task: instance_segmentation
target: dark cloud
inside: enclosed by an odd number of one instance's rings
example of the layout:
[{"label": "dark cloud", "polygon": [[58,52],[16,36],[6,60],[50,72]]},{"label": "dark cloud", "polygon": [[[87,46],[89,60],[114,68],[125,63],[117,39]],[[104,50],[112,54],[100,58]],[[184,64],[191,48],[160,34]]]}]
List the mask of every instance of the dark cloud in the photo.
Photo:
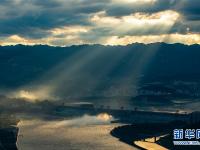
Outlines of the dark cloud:
[{"label": "dark cloud", "polygon": [[198,0],[185,0],[179,1],[177,0],[177,4],[175,8],[176,9],[178,9],[176,10],[180,12],[189,20],[199,20],[200,16],[199,18],[200,12],[200,1]]},{"label": "dark cloud", "polygon": [[[33,38],[39,38],[42,36],[48,35],[48,31],[44,31],[52,28],[65,26],[68,25],[87,25],[89,24],[88,20],[89,14],[97,12],[103,10],[104,5],[107,0],[104,0],[100,2],[96,1],[82,0],[76,1],[70,0],[66,1],[58,0],[42,0],[44,1],[36,0],[31,1],[29,0],[18,0],[12,1],[8,0],[0,1],[0,6],[1,4],[0,10],[3,9],[6,11],[2,17],[0,14],[1,20],[0,27],[0,31],[1,35],[9,35],[16,34],[24,36],[33,36]],[[40,31],[39,35],[35,35],[37,31]]]},{"label": "dark cloud", "polygon": [[[59,28],[65,26],[77,25],[82,26],[90,26],[94,28],[89,33],[79,35],[82,39],[86,35],[86,40],[91,39],[96,39],[99,37],[112,35],[114,34],[112,28],[104,27],[99,27],[90,22],[90,19],[95,13],[105,11],[107,16],[119,18],[121,17],[130,15],[137,12],[149,13],[149,14],[167,10],[172,10],[177,12],[182,15],[182,19],[177,21],[173,27],[167,32],[174,33],[186,33],[188,29],[192,32],[200,32],[199,24],[200,25],[200,0],[157,0],[151,3],[142,3],[142,1],[139,3],[124,3],[126,2],[118,3],[113,0],[49,0],[0,0],[0,36],[4,37],[14,35],[18,35],[22,37],[33,39],[38,39],[47,37],[51,35],[50,29]],[[132,31],[126,33],[126,35],[156,34],[164,34],[163,30],[159,31],[156,27],[150,31],[143,32],[139,31],[138,32]],[[124,34],[120,32],[119,36],[126,36]]]}]

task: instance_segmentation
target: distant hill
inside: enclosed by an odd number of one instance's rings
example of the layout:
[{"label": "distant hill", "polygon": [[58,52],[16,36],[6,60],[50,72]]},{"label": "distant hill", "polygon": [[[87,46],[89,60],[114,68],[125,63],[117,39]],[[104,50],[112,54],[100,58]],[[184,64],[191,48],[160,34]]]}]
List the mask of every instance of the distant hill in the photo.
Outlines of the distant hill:
[{"label": "distant hill", "polygon": [[[125,46],[114,46],[88,45],[65,47],[52,47],[39,45],[35,46],[25,46],[21,45],[0,47],[0,86],[19,86],[36,79],[40,76],[60,63],[72,57],[75,57],[67,62],[66,63],[66,68],[77,63],[86,63],[83,61],[87,61],[87,56],[89,60],[87,64],[78,70],[79,74],[90,73],[95,77],[100,76],[102,80],[112,79],[116,78],[120,79],[129,75],[138,65],[142,66],[142,74],[145,81],[152,80],[194,80],[199,78],[200,72],[199,65],[200,67],[200,45],[195,45],[189,46],[178,44],[171,44],[157,43],[155,44],[150,44],[146,45],[142,44],[136,44]],[[109,72],[105,75],[104,69]],[[94,60],[90,57],[96,58]],[[77,54],[77,57],[73,56]],[[109,67],[108,65],[113,65]]]},{"label": "distant hill", "polygon": [[144,83],[153,82],[190,81],[188,82],[199,81],[200,71],[200,45],[194,45],[188,46],[180,44],[174,44],[156,43],[154,44],[135,44],[124,46],[113,46],[91,45],[85,45],[66,47],[52,47],[43,45],[29,46],[18,45],[14,46],[0,46],[0,88],[9,88],[14,89],[18,87],[34,84],[55,84],[60,87],[56,89],[60,93],[67,93],[85,96],[91,96],[107,95],[114,96],[119,95],[124,92],[129,93],[133,91],[134,87]]}]

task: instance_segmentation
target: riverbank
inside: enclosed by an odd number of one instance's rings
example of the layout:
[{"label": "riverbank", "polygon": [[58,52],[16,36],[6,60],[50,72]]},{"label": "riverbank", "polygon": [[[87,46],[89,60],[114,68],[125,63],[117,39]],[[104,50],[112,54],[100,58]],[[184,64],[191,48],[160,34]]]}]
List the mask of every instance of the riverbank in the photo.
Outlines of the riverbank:
[{"label": "riverbank", "polygon": [[164,123],[149,123],[143,124],[125,125],[114,128],[111,132],[111,135],[118,138],[121,141],[128,144],[141,149],[148,149],[157,150],[155,149],[164,150],[168,149],[185,150],[192,148],[191,149],[195,150],[199,149],[199,146],[174,146],[173,141],[173,130],[177,128],[184,129],[199,129],[200,127],[200,123],[190,124],[185,123],[187,122],[175,121],[174,122]]},{"label": "riverbank", "polygon": [[0,149],[3,150],[18,150],[17,148],[16,141],[17,143],[18,128],[16,127],[9,127],[5,128],[0,128]]},{"label": "riverbank", "polygon": [[16,145],[18,133],[19,127],[18,129],[17,125],[19,121],[19,120],[12,116],[3,114],[0,114],[0,149],[3,150],[17,150],[17,143]]},{"label": "riverbank", "polygon": [[[118,138],[121,141],[128,144],[141,149],[141,144],[145,145],[143,144],[149,145],[148,143],[142,143],[140,142],[145,142],[145,139],[150,138],[155,138],[164,135],[169,134],[175,128],[182,128],[184,123],[185,122],[179,121],[175,121],[177,122],[163,123],[149,123],[129,125],[125,125],[114,128],[111,132],[111,135]],[[142,147],[145,149],[146,146]],[[155,139],[154,143],[156,141]],[[138,142],[139,140],[139,144]],[[153,144],[149,144],[151,145]]]}]

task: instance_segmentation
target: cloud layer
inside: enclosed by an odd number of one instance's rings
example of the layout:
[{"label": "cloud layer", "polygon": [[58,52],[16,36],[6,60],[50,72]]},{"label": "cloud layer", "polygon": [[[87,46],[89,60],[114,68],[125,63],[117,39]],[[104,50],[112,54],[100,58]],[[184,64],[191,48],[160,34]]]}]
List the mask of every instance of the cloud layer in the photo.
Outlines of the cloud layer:
[{"label": "cloud layer", "polygon": [[96,43],[114,45],[124,45],[136,42],[146,43],[159,42],[194,44],[200,44],[200,36],[199,32],[200,18],[200,0],[118,0],[49,0],[0,0],[0,20],[0,45],[25,44],[31,45],[38,44],[44,44],[60,46],[79,44],[91,44]]}]

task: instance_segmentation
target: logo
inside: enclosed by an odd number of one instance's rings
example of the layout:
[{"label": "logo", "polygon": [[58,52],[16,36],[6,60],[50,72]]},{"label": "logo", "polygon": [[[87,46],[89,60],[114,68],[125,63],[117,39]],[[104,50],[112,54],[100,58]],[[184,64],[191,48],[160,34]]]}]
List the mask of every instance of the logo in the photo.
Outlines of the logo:
[{"label": "logo", "polygon": [[173,132],[173,136],[174,142],[173,140],[174,145],[200,145],[200,140],[199,142],[200,136],[200,129],[185,129],[187,130],[181,129],[174,129]]}]

